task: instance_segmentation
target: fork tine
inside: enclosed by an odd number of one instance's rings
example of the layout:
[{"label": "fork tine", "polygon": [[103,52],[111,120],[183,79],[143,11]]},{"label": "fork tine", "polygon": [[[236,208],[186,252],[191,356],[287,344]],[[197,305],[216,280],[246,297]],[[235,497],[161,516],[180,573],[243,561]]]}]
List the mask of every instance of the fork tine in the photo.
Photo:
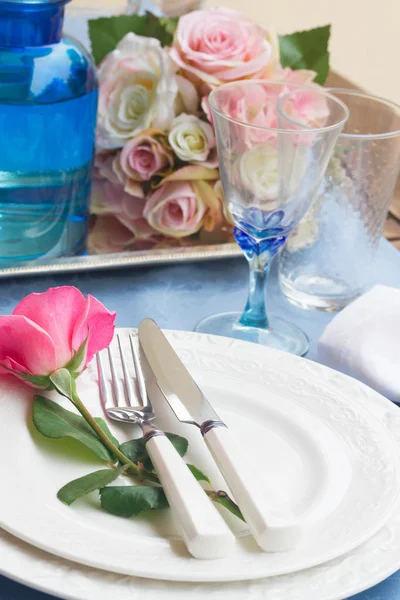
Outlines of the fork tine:
[{"label": "fork tine", "polygon": [[122,365],[127,396],[127,401],[129,406],[132,406],[134,403],[135,396],[132,384],[131,379],[127,365],[124,351],[122,346],[121,339],[119,334],[117,334],[117,337]]},{"label": "fork tine", "polygon": [[114,359],[113,355],[111,351],[111,345],[108,348],[108,353],[110,365],[112,383],[112,387],[114,402],[115,406],[124,406],[125,404],[124,397],[124,393],[121,385],[118,376]]},{"label": "fork tine", "polygon": [[100,351],[96,355],[98,373],[100,393],[101,399],[104,409],[106,409],[113,404],[112,399],[109,393],[107,386],[104,368]]},{"label": "fork tine", "polygon": [[129,335],[130,342],[133,359],[136,373],[137,387],[138,385],[139,392],[141,399],[142,404],[144,407],[149,406],[145,381],[143,371],[140,362],[139,357],[134,345],[133,340],[133,335]]}]

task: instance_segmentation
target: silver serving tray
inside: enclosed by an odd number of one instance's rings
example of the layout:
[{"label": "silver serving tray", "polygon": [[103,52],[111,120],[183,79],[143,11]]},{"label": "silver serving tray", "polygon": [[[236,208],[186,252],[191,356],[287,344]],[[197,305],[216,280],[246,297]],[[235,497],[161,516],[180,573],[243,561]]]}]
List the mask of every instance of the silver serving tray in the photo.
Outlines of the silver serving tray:
[{"label": "silver serving tray", "polygon": [[59,273],[93,271],[119,268],[162,265],[169,263],[181,263],[229,258],[242,256],[242,252],[235,243],[226,243],[222,244],[194,246],[185,248],[180,248],[125,252],[112,254],[92,255],[55,259],[39,259],[0,269],[0,278],[15,277],[30,275],[45,275]]}]

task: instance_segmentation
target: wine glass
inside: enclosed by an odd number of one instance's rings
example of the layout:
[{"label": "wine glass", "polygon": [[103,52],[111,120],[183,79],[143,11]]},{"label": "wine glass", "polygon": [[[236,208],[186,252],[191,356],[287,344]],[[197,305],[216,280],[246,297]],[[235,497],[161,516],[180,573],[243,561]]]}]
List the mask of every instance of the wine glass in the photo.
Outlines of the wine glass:
[{"label": "wine glass", "polygon": [[336,97],[318,87],[259,80],[247,80],[222,85],[212,92],[209,97],[216,133],[221,179],[225,201],[233,220],[235,238],[249,263],[250,279],[248,300],[243,313],[225,313],[211,316],[197,324],[196,331],[243,339],[301,355],[308,351],[308,340],[304,333],[294,325],[278,318],[268,318],[265,303],[265,286],[272,259],[282,247],[290,233],[310,206],[326,168],[337,138],[349,115],[346,105]]}]

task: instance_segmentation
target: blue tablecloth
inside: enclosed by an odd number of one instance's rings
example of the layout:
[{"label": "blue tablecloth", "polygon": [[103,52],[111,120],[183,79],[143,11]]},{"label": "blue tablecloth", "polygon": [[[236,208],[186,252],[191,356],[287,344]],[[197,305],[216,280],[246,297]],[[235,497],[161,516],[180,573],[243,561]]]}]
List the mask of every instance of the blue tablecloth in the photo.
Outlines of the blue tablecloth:
[{"label": "blue tablecloth", "polygon": [[[162,328],[192,330],[199,320],[216,312],[243,309],[247,291],[247,265],[244,259],[231,259],[220,261],[166,266],[136,270],[132,269],[97,273],[84,273],[0,281],[0,313],[9,314],[19,299],[31,292],[45,291],[48,287],[58,285],[76,285],[85,294],[90,293],[96,296],[109,308],[117,311],[117,327],[137,326],[143,317],[153,317]],[[308,334],[311,343],[308,358],[316,359],[316,343],[324,328],[334,315],[323,313],[305,311],[292,306],[279,291],[276,273],[273,268],[268,286],[269,309],[273,313],[296,323]],[[375,269],[375,282],[400,288],[400,253],[382,239],[378,254]],[[356,596],[351,600],[400,600],[400,572],[374,588]],[[0,600],[50,600],[50,596],[34,591],[0,576]]]}]

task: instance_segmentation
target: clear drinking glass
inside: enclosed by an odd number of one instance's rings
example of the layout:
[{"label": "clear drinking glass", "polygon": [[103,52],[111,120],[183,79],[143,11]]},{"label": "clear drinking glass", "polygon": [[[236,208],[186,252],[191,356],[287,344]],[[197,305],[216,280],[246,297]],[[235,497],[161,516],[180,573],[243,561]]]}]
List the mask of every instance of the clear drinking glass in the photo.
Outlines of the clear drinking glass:
[{"label": "clear drinking glass", "polygon": [[267,317],[264,293],[269,267],[272,259],[285,242],[287,237],[308,209],[326,168],[336,140],[348,116],[348,111],[343,102],[321,89],[277,82],[248,80],[223,85],[212,92],[209,98],[215,126],[221,178],[225,199],[234,223],[234,234],[250,265],[250,281],[248,301],[243,313],[226,313],[212,316],[199,323],[196,330],[255,342],[302,355],[308,350],[307,337],[295,326],[280,319]]},{"label": "clear drinking glass", "polygon": [[356,90],[330,89],[330,93],[345,103],[350,111],[350,116],[337,142],[320,190],[307,214],[290,237],[280,257],[280,282],[282,290],[289,300],[303,307],[330,311],[342,308],[369,288],[373,261],[393,194],[400,167],[400,106],[386,100]]}]

